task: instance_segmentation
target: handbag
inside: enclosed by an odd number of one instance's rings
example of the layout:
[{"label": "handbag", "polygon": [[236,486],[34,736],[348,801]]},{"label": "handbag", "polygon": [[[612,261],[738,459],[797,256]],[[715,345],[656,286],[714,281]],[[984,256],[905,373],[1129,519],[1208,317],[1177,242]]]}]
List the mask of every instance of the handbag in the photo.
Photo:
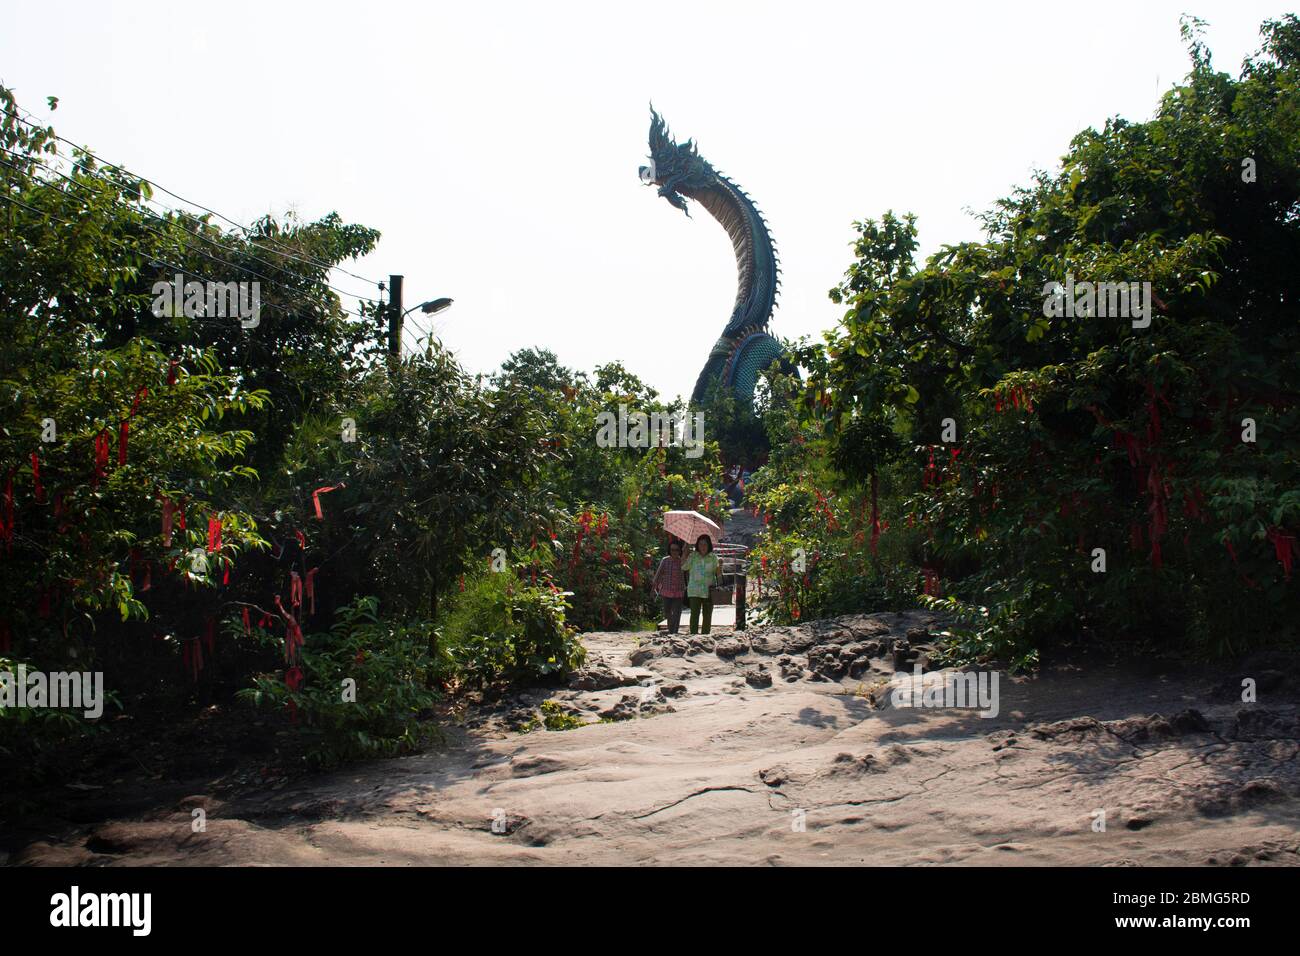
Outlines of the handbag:
[{"label": "handbag", "polygon": [[712,586],[709,591],[709,595],[711,602],[715,605],[721,604],[728,605],[732,604],[733,600],[734,592],[731,587],[721,586]]}]

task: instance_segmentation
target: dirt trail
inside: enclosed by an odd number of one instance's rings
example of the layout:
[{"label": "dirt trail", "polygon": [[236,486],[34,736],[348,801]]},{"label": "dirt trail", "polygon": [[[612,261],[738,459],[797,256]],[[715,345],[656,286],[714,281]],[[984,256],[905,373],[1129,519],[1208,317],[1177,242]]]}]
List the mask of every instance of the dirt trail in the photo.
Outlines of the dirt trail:
[{"label": "dirt trail", "polygon": [[[861,616],[705,638],[603,633],[587,635],[590,663],[565,689],[525,693],[490,711],[478,711],[437,752],[367,764],[222,802],[202,793],[126,818],[85,826],[27,846],[11,862],[118,864],[234,864],[769,863],[1297,864],[1300,847],[1300,737],[1295,672],[1259,663],[1247,674],[1259,680],[1260,703],[1240,703],[1240,675],[1203,672],[1160,674],[1099,666],[1048,668],[1033,680],[1000,679],[1000,713],[987,719],[970,710],[895,707],[882,688],[897,664],[908,671],[931,652],[928,614],[912,612]],[[531,728],[548,698],[587,725],[562,731]],[[207,832],[191,833],[191,810],[207,809]],[[1091,828],[1098,810],[1106,811],[1106,832]]]}]

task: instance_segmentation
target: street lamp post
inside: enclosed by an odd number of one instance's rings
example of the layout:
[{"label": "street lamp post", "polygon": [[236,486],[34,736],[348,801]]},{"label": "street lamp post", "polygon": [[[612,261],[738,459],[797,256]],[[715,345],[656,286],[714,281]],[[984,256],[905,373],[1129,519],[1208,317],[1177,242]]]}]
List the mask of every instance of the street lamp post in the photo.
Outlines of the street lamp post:
[{"label": "street lamp post", "polygon": [[[453,299],[446,297],[436,299],[425,302],[406,311],[404,316],[417,309],[426,315],[433,315],[443,311],[452,305]],[[428,333],[428,340],[426,344],[426,358],[432,358],[432,348],[433,332],[431,323]]]},{"label": "street lamp post", "polygon": [[389,296],[389,339],[388,346],[390,358],[397,360],[401,357],[401,338],[403,321],[406,315],[418,310],[427,315],[432,315],[444,310],[452,305],[454,299],[443,297],[424,302],[403,311],[403,275],[390,275]]}]

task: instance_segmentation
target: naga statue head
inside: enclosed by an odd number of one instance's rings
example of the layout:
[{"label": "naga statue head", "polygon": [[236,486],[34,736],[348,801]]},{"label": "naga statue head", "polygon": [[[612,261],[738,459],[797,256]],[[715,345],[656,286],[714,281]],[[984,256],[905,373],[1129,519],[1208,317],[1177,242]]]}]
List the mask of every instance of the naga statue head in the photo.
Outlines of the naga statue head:
[{"label": "naga statue head", "polygon": [[658,195],[690,216],[682,191],[705,188],[716,181],[716,173],[707,161],[700,157],[692,139],[680,145],[676,143],[663,118],[651,107],[651,122],[649,134],[650,165],[639,167],[640,178],[645,184],[658,186]]}]

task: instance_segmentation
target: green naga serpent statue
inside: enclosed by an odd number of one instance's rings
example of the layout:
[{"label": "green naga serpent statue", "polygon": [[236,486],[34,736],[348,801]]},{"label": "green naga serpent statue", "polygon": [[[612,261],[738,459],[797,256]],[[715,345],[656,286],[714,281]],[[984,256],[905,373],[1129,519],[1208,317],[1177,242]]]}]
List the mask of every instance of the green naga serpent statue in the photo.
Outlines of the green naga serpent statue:
[{"label": "green naga serpent statue", "polygon": [[701,402],[717,384],[729,390],[746,406],[751,405],[759,377],[784,354],[782,346],[767,330],[779,287],[779,261],[765,221],[749,195],[700,156],[693,141],[677,144],[661,116],[652,107],[649,140],[651,165],[639,167],[642,182],[658,187],[658,195],[689,216],[687,197],[701,204],[726,230],[732,242],[738,270],[738,290],[732,314],[698,378],[692,394],[692,402]]}]

